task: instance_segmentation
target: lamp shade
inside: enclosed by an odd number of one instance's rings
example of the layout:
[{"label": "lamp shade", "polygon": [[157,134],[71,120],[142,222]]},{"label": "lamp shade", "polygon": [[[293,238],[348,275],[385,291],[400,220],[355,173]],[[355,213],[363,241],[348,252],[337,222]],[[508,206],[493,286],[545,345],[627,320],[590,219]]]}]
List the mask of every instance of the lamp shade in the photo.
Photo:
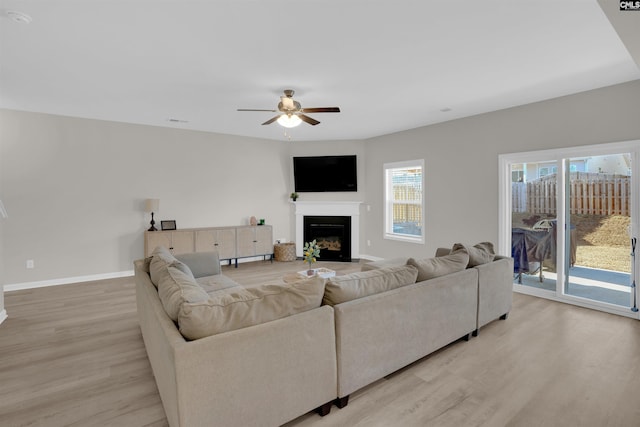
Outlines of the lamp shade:
[{"label": "lamp shade", "polygon": [[286,114],[282,114],[277,120],[278,123],[282,126],[288,128],[292,128],[297,126],[303,121],[297,115],[293,114],[288,115]]},{"label": "lamp shade", "polygon": [[146,199],[145,202],[145,212],[155,212],[159,210],[159,199]]}]

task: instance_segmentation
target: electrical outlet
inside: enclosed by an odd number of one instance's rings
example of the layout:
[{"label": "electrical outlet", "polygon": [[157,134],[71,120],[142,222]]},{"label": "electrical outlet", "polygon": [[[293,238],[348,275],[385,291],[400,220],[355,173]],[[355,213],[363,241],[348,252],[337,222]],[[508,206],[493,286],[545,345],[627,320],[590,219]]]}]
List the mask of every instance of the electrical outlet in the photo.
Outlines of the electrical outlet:
[{"label": "electrical outlet", "polygon": [[366,240],[368,241],[366,242],[368,247],[372,246],[371,245],[371,241],[370,240]]},{"label": "electrical outlet", "polygon": [[26,268],[29,269],[35,269],[34,260],[27,260],[26,263]]}]

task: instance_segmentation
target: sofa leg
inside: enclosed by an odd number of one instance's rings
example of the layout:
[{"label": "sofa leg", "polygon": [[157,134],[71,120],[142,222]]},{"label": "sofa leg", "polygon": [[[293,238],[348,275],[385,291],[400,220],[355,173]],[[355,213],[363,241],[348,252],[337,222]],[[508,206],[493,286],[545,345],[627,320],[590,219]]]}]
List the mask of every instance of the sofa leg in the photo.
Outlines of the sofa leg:
[{"label": "sofa leg", "polygon": [[479,330],[477,329],[472,332],[472,336],[477,337],[479,333]]},{"label": "sofa leg", "polygon": [[467,334],[461,338],[465,341],[469,341],[471,337],[471,333]]},{"label": "sofa leg", "polygon": [[332,406],[333,402],[328,402],[323,405],[319,406],[315,411],[321,416],[323,417],[329,414]]},{"label": "sofa leg", "polygon": [[337,398],[335,401],[336,406],[341,409],[347,406],[349,398],[349,395],[346,396]]},{"label": "sofa leg", "polygon": [[501,317],[500,315],[500,320],[506,320],[508,318],[508,314],[510,313],[507,313],[503,314]]}]

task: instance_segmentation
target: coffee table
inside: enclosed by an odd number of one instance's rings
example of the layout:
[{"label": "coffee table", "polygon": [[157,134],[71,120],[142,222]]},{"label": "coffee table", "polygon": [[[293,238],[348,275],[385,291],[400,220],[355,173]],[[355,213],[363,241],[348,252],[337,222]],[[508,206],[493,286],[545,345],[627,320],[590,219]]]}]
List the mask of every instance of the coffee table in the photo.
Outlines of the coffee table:
[{"label": "coffee table", "polygon": [[319,276],[323,278],[328,278],[336,276],[336,271],[325,268],[316,268],[311,270],[315,271],[313,275],[308,275],[308,270],[304,270],[296,272],[288,273],[283,276],[283,281],[287,283],[297,281],[308,278]]}]

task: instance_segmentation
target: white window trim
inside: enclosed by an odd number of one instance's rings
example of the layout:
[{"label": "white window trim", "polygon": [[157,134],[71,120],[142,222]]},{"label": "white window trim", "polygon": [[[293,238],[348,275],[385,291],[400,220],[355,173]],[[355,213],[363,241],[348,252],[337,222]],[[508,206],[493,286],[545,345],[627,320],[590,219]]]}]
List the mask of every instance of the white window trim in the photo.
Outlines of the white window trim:
[{"label": "white window trim", "polygon": [[[383,191],[384,208],[383,217],[384,222],[383,239],[399,241],[420,244],[424,244],[425,240],[425,176],[424,159],[413,160],[387,163],[383,163],[383,178],[384,182]],[[390,215],[390,206],[388,202],[388,195],[391,190],[387,175],[389,169],[406,168],[409,167],[420,167],[422,172],[422,199],[420,202],[422,210],[421,229],[421,236],[414,236],[392,233],[386,231],[393,229],[392,223],[394,215]]]}]

